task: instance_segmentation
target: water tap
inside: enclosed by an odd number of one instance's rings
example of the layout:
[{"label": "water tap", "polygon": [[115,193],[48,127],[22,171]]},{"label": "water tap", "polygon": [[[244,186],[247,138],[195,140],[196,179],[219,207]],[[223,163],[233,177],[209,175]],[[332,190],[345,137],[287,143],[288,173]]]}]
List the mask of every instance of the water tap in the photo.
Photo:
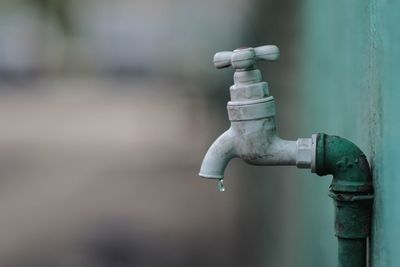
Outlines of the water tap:
[{"label": "water tap", "polygon": [[233,77],[234,83],[230,88],[230,100],[227,105],[228,116],[231,123],[230,128],[217,138],[209,149],[204,158],[199,173],[201,177],[218,180],[219,191],[225,191],[223,181],[225,168],[231,159],[237,157],[252,165],[295,165],[299,168],[315,168],[315,158],[316,136],[312,134],[311,138],[300,138],[295,141],[285,140],[279,137],[276,132],[275,113],[275,102],[274,97],[269,95],[268,83],[262,80],[262,75],[256,65],[256,61],[276,61],[279,57],[279,48],[271,44],[254,48],[246,47],[237,49],[233,51],[225,51],[216,53],[213,62],[217,69],[231,67],[235,70]]}]

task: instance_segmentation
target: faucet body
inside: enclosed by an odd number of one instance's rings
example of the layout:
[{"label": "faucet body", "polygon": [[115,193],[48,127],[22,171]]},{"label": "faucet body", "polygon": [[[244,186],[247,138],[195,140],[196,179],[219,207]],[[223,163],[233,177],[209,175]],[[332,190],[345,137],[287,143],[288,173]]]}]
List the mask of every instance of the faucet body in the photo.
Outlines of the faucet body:
[{"label": "faucet body", "polygon": [[[230,88],[231,101],[228,102],[227,107],[229,118],[231,125],[210,147],[203,161],[199,175],[206,178],[223,179],[225,168],[231,159],[237,157],[252,165],[295,165],[301,168],[311,168],[313,164],[313,152],[314,143],[312,138],[301,138],[295,141],[284,140],[277,135],[275,119],[275,100],[269,93],[268,83],[261,81],[261,73],[255,66],[255,61],[258,57],[256,49],[250,48],[244,48],[229,52],[220,52],[215,55],[214,62],[217,67],[223,67],[230,66],[226,63],[221,65],[222,59],[229,57],[232,66],[236,68],[234,75],[234,84]],[[280,53],[276,46],[264,46],[259,53],[264,56],[269,55],[271,60],[275,60]]]},{"label": "faucet body", "polygon": [[[230,160],[237,157],[252,165],[290,165],[307,166],[311,165],[311,151],[310,145],[304,151],[298,149],[298,143],[305,144],[308,140],[290,141],[282,139],[276,134],[275,117],[267,117],[267,118],[243,121],[231,121],[231,127],[216,139],[209,149],[203,161],[199,175],[205,178],[223,179],[225,169]],[[302,151],[310,156],[305,155],[305,160],[300,161]]]}]

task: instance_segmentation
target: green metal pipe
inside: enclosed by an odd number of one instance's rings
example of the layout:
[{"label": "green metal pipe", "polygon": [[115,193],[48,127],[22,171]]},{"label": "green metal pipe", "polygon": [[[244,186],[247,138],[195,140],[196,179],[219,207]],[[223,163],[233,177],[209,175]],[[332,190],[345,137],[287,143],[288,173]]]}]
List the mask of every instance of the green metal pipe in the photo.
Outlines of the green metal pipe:
[{"label": "green metal pipe", "polygon": [[339,266],[344,267],[350,267],[357,266],[362,267],[367,266],[366,250],[367,250],[365,239],[362,238],[358,239],[346,239],[338,238],[339,244],[338,250],[339,258]]},{"label": "green metal pipe", "polygon": [[335,233],[338,238],[339,254],[339,267],[360,267],[367,266],[367,239],[370,234],[373,191],[371,174],[368,162],[363,152],[355,145],[351,142],[343,138],[336,136],[332,136],[321,133],[317,135],[315,167],[316,173],[321,176],[329,175],[333,175],[333,178],[329,195],[334,199],[335,209]]}]

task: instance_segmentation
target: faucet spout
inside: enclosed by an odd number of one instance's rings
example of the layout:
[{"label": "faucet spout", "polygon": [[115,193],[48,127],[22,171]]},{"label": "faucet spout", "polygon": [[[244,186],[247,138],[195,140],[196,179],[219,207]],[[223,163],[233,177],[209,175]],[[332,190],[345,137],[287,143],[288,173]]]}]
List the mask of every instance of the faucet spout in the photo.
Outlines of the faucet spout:
[{"label": "faucet spout", "polygon": [[313,157],[313,153],[312,148],[314,145],[312,138],[300,138],[296,141],[291,141],[282,139],[276,135],[275,121],[274,117],[272,117],[255,120],[239,121],[232,121],[230,128],[226,131],[211,145],[204,158],[200,170],[199,176],[206,178],[223,180],[225,169],[231,159],[237,157],[249,164],[254,165],[274,166],[275,165],[295,165],[300,168],[311,168]]},{"label": "faucet spout", "polygon": [[230,160],[236,156],[234,149],[234,134],[231,128],[230,128],[217,138],[211,146],[206,154],[204,158],[200,169],[199,176],[206,178],[213,179],[223,179],[225,169],[228,164]]}]

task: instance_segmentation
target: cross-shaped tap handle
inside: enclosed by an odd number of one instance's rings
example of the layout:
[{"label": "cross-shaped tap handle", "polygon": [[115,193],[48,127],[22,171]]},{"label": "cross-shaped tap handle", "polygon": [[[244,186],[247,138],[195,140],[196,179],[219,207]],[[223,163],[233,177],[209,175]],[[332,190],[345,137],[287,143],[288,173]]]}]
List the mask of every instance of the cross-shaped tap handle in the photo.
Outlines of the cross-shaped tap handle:
[{"label": "cross-shaped tap handle", "polygon": [[219,69],[229,67],[231,66],[235,69],[249,69],[253,68],[257,60],[274,61],[279,58],[279,48],[274,45],[265,45],[254,48],[247,47],[235,49],[234,51],[224,51],[216,53],[213,60],[215,67]]}]

